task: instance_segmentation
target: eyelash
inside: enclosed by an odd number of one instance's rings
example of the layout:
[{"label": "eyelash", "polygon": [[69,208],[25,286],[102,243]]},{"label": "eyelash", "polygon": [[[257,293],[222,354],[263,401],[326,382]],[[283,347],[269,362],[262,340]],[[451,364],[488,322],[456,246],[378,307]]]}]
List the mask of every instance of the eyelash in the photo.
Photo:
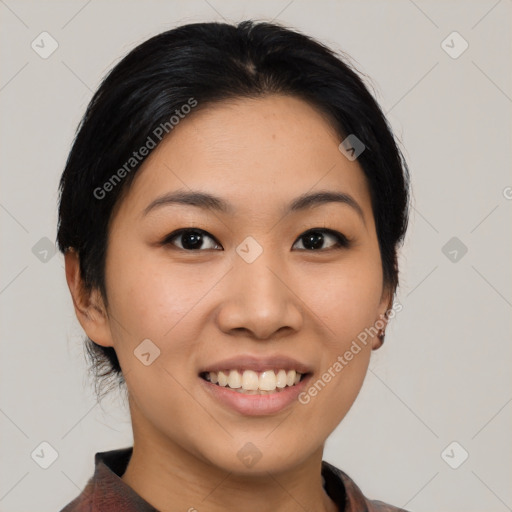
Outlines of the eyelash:
[{"label": "eyelash", "polygon": [[[313,228],[308,230],[298,237],[297,241],[310,234],[317,233],[322,233],[333,237],[336,241],[336,245],[327,249],[299,249],[300,251],[315,252],[324,252],[334,250],[346,249],[350,247],[353,242],[343,234],[337,231],[325,228]],[[184,234],[189,233],[200,234],[205,235],[213,240],[217,245],[221,246],[212,235],[201,229],[195,228],[182,228],[170,234],[162,241],[162,245],[174,245],[172,241],[176,238]],[[188,252],[200,252],[206,250],[202,249],[197,250],[193,249],[185,249],[180,247],[176,247],[177,249]],[[211,249],[205,249],[208,250],[213,250]]]}]

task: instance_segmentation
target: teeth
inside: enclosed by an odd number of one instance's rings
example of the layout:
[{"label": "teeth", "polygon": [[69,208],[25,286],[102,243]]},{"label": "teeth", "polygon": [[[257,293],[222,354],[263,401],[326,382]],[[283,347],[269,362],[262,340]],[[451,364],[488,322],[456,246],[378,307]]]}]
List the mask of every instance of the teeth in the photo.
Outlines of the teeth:
[{"label": "teeth", "polygon": [[223,387],[227,385],[228,381],[228,379],[225,373],[221,371],[219,371],[218,374],[218,385]]},{"label": "teeth", "polygon": [[261,373],[259,377],[259,389],[261,390],[272,391],[276,389],[276,376],[273,370],[268,370]]},{"label": "teeth", "polygon": [[227,383],[230,388],[234,389],[241,388],[242,386],[242,378],[239,372],[235,370],[231,370],[229,374],[228,380]]},{"label": "teeth", "polygon": [[233,369],[228,371],[210,372],[205,373],[206,380],[223,387],[228,387],[232,389],[236,389],[240,392],[247,392],[247,394],[264,394],[271,392],[279,391],[287,386],[293,386],[299,382],[303,374],[293,370],[287,371],[281,368],[277,372],[273,370],[265,370],[259,374],[252,370],[246,370],[242,372]]},{"label": "teeth", "polygon": [[251,370],[245,370],[242,376],[242,388],[245,390],[257,390],[259,385],[259,379],[257,373]]},{"label": "teeth", "polygon": [[276,386],[279,388],[284,388],[287,384],[287,373],[286,371],[281,369],[280,371],[279,369],[276,379]]}]

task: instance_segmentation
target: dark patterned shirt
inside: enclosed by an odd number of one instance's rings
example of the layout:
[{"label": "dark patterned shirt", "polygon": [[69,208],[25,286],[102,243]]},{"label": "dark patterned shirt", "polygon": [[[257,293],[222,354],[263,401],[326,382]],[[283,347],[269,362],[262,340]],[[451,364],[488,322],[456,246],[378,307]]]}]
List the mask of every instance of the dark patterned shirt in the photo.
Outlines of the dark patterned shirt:
[{"label": "dark patterned shirt", "polygon": [[[159,512],[155,508],[142,498],[129,486],[121,478],[125,471],[133,451],[133,447],[95,453],[95,473],[89,480],[80,495],[59,512]],[[347,474],[325,461],[322,461],[322,475],[326,492],[337,505],[340,512],[408,512],[403,509],[395,507],[379,501],[367,499],[358,487]]]}]

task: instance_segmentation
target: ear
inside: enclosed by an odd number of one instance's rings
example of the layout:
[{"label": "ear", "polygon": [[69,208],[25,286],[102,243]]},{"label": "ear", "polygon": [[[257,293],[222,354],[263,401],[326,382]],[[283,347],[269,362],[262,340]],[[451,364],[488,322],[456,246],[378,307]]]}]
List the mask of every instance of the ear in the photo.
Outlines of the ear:
[{"label": "ear", "polygon": [[[374,324],[379,330],[380,333],[382,328],[385,332],[388,322],[388,311],[392,308],[393,304],[393,291],[389,287],[385,286],[382,293],[381,299],[379,303],[378,312],[378,316],[375,320]],[[372,350],[377,350],[382,346],[383,342],[378,335],[374,335],[372,343]]]},{"label": "ear", "polygon": [[96,289],[88,291],[85,288],[80,271],[79,256],[75,249],[70,249],[64,254],[66,279],[72,298],[76,315],[83,329],[89,338],[99,345],[106,346],[113,346],[113,342],[108,317],[100,291]]}]

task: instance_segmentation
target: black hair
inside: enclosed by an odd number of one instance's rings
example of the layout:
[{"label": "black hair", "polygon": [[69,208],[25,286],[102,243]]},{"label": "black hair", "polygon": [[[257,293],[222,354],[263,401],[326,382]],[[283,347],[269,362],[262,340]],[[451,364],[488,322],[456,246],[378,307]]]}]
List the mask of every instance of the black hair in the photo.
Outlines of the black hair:
[{"label": "black hair", "polygon": [[[134,48],[109,72],[92,98],[78,127],[60,182],[57,245],[63,253],[72,248],[78,253],[84,290],[98,289],[108,306],[105,284],[105,261],[110,220],[145,158],[137,152],[138,148],[156,146],[173,127],[173,120],[190,110],[206,108],[216,102],[234,98],[256,98],[271,94],[286,94],[305,100],[328,118],[340,136],[340,142],[349,135],[355,135],[365,146],[358,158],[369,186],[382,264],[384,285],[395,294],[398,283],[397,249],[404,239],[408,221],[409,193],[409,175],[406,163],[383,113],[349,60],[312,38],[278,24],[248,20],[237,24],[217,23],[195,23],[181,26],[156,35]],[[86,338],[86,346],[97,382],[112,379],[120,385],[125,381],[113,347],[103,347]]]}]

